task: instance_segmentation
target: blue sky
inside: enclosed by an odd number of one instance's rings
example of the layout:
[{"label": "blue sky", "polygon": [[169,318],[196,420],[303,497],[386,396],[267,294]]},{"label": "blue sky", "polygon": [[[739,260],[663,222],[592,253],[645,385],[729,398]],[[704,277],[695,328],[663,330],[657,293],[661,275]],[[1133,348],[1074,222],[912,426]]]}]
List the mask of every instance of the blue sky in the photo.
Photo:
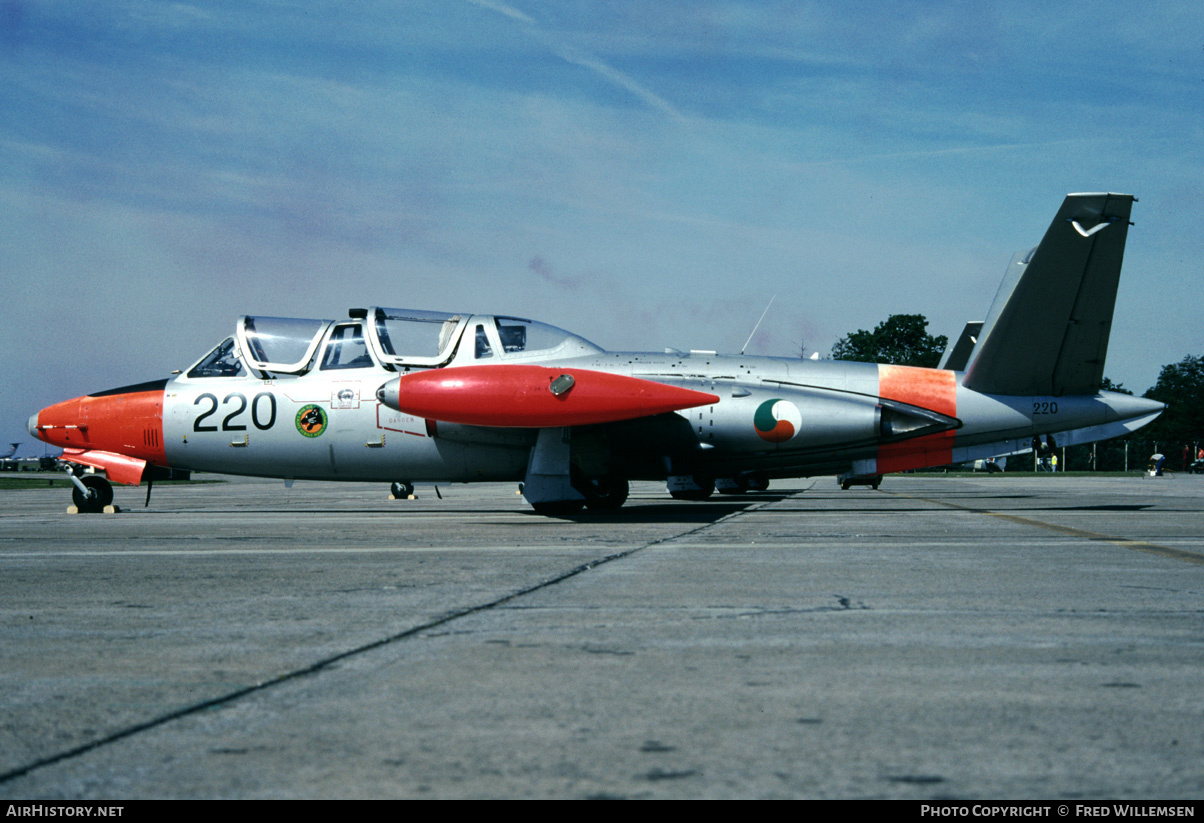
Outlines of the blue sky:
[{"label": "blue sky", "polygon": [[188,365],[229,333],[240,313],[339,318],[352,306],[378,305],[515,314],[561,325],[611,349],[739,349],[771,297],[777,298],[748,350],[763,354],[827,353],[838,337],[899,312],[926,314],[932,332],[955,335],[966,320],[983,318],[1012,253],[1037,243],[1066,192],[1111,190],[1137,194],[1106,373],[1139,393],[1154,383],[1161,365],[1204,352],[1201,227],[1204,213],[1204,10],[1196,3],[1029,3],[505,2],[461,0],[343,3],[0,0],[0,279],[9,312],[0,334],[0,441],[26,440],[23,454],[41,451],[23,432],[27,415],[64,397],[159,377]]}]

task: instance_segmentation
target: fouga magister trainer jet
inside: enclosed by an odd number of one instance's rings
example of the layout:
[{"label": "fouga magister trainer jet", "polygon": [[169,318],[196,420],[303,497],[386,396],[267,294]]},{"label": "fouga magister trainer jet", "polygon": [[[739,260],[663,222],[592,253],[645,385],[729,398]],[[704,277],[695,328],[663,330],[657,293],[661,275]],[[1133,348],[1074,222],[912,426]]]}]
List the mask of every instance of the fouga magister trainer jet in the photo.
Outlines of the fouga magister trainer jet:
[{"label": "fouga magister trainer jet", "polygon": [[71,399],[43,409],[28,421],[30,434],[64,449],[63,460],[97,471],[73,477],[75,505],[92,512],[112,503],[112,482],[139,485],[180,470],[298,479],[393,482],[395,494],[412,492],[412,483],[515,481],[536,512],[558,516],[622,506],[631,480],[665,480],[674,499],[699,500],[719,491],[764,490],[772,479],[834,474],[842,482],[880,482],[882,474],[1094,441],[1126,434],[1154,420],[1164,404],[1100,389],[1133,196],[1096,193],[1068,195],[1039,245],[1013,259],[986,320],[969,324],[936,369],[669,350],[659,353],[608,352],[579,336],[539,322],[506,316],[383,308],[351,309],[346,321],[241,316],[232,335],[177,376]]}]

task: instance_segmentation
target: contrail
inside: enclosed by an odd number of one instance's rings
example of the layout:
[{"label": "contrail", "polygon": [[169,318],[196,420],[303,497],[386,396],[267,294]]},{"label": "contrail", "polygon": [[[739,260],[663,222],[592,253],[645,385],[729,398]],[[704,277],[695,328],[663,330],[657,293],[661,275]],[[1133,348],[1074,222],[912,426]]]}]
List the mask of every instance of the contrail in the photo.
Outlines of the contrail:
[{"label": "contrail", "polygon": [[610,82],[630,92],[650,106],[663,112],[678,120],[685,120],[684,115],[670,103],[642,86],[625,74],[605,63],[592,55],[570,47],[560,47],[552,46],[553,53],[568,62],[589,69]]},{"label": "contrail", "polygon": [[506,16],[532,27],[533,33],[554,55],[571,64],[586,68],[605,80],[629,92],[649,106],[679,120],[686,120],[682,112],[666,100],[643,86],[626,74],[611,66],[592,54],[573,47],[552,42],[549,36],[540,28],[535,20],[521,11],[496,0],[466,0],[477,6]]},{"label": "contrail", "polygon": [[483,8],[491,10],[532,25],[535,25],[535,20],[522,12],[507,5],[493,0],[468,0],[468,2]]}]

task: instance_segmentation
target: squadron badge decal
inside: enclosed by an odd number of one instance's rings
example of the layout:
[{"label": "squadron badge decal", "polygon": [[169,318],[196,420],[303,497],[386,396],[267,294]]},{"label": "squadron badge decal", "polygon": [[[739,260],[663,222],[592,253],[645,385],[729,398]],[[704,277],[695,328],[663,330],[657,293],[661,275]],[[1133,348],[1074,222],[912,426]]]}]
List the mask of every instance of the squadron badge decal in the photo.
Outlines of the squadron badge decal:
[{"label": "squadron badge decal", "polygon": [[780,399],[770,399],[759,405],[754,414],[754,426],[760,438],[773,443],[783,443],[795,436],[801,426],[801,412],[792,402]]},{"label": "squadron badge decal", "polygon": [[320,436],[326,429],[328,422],[326,412],[318,405],[309,404],[303,407],[298,411],[295,420],[297,430],[304,436],[312,438]]}]

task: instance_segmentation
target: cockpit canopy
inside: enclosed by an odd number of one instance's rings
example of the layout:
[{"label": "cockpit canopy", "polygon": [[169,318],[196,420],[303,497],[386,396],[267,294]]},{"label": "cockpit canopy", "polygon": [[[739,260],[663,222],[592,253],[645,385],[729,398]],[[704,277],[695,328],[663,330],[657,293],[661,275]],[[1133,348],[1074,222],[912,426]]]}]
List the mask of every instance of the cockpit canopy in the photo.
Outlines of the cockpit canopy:
[{"label": "cockpit canopy", "polygon": [[603,350],[581,337],[550,325],[515,317],[373,307],[352,310],[348,321],[252,316],[239,317],[234,334],[188,370],[188,377],[242,376],[249,371],[282,375],[301,375],[316,367],[320,370],[382,367],[393,371],[499,361],[533,362],[552,357],[571,357],[599,353]]}]

